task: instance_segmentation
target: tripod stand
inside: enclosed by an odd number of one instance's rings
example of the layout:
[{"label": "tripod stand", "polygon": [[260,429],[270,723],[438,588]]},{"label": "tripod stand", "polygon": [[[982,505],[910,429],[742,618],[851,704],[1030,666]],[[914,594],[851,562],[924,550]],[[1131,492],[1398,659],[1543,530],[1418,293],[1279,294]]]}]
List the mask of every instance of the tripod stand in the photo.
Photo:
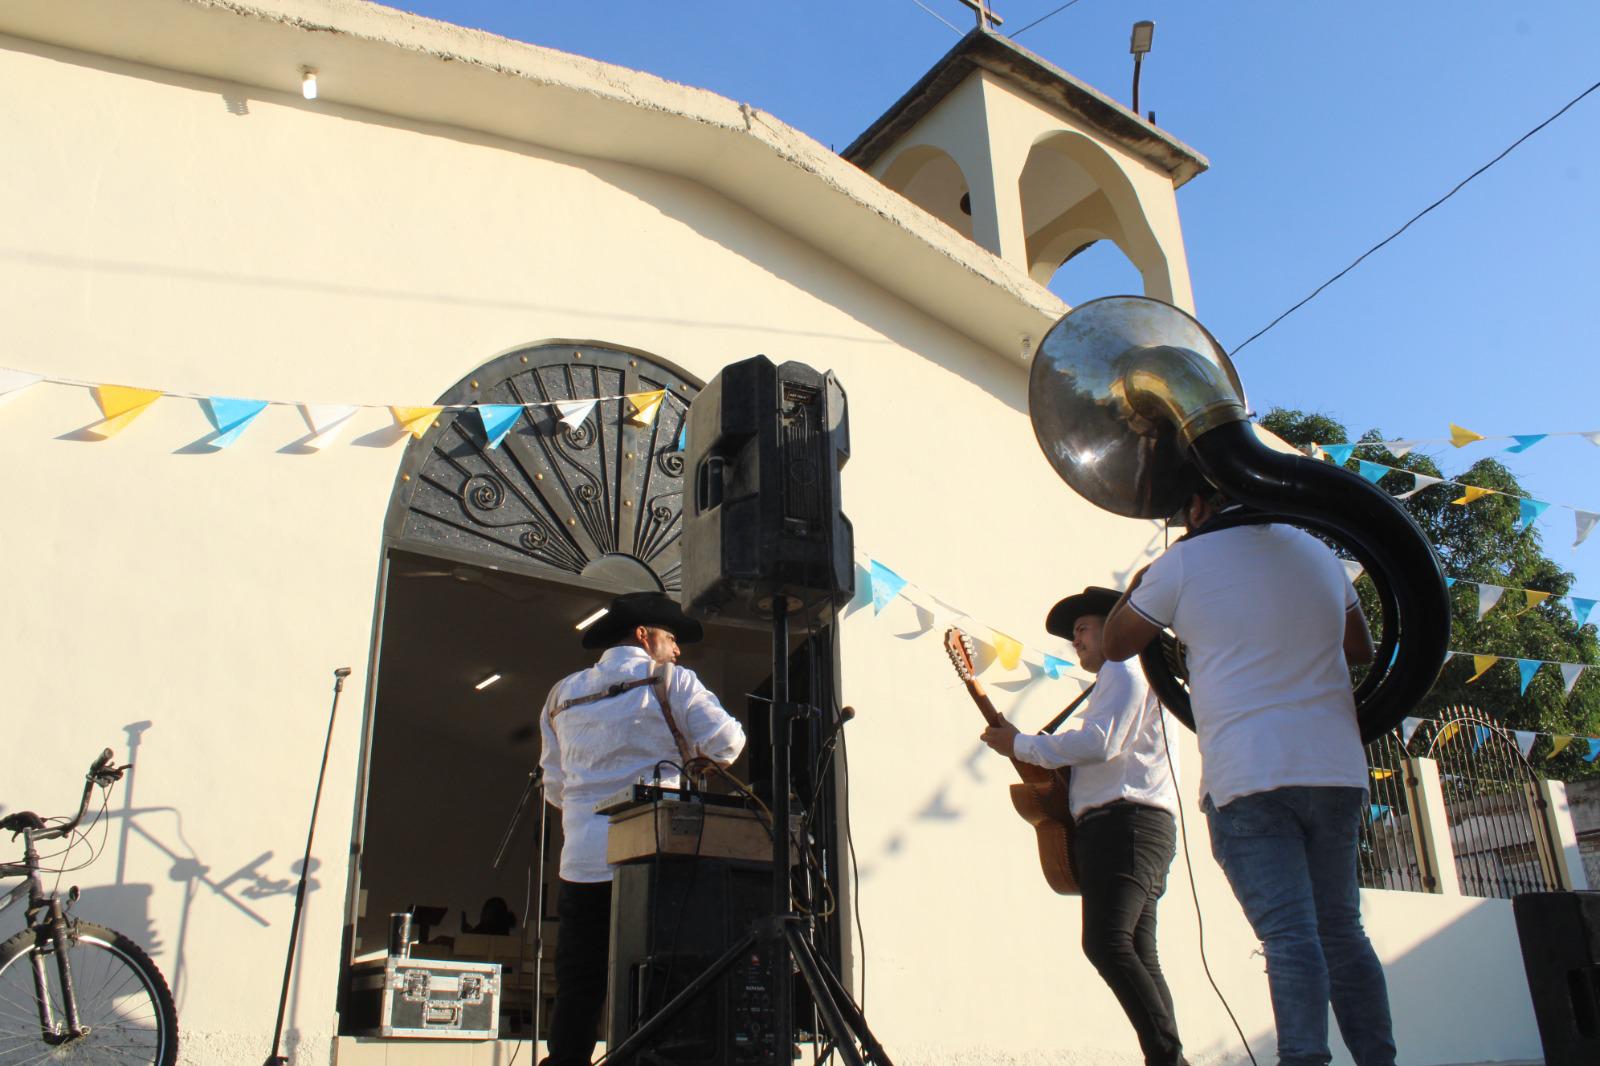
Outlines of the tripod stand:
[{"label": "tripod stand", "polygon": [[605,1059],[626,1066],[631,1056],[647,1048],[649,1043],[681,1010],[757,947],[770,964],[770,989],[773,1008],[773,1044],[777,1064],[787,1064],[795,1036],[790,965],[791,960],[807,986],[830,1041],[847,1066],[894,1066],[836,974],[818,957],[807,935],[810,919],[794,912],[790,882],[790,795],[791,787],[790,730],[794,721],[809,714],[811,709],[789,703],[788,602],[781,592],[773,597],[773,663],[771,716],[773,848],[771,916],[760,919],[705,970],[624,1041],[609,1051]]}]

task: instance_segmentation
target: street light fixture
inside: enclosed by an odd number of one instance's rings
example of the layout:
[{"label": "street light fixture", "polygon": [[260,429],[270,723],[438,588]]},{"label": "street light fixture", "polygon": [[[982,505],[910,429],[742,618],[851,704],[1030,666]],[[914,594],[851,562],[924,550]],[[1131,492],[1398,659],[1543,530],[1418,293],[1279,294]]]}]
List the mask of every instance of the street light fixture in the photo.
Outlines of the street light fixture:
[{"label": "street light fixture", "polygon": [[1144,20],[1133,24],[1130,46],[1130,53],[1135,57],[1132,97],[1132,109],[1136,115],[1140,112],[1139,95],[1140,76],[1143,56],[1151,50],[1153,42],[1154,21]]}]

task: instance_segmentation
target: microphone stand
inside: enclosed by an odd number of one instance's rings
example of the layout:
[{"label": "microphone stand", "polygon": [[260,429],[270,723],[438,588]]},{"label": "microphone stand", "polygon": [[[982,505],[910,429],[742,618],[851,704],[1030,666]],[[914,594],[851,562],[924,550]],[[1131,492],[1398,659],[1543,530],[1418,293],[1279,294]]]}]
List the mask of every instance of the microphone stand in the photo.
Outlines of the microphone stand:
[{"label": "microphone stand", "polygon": [[328,761],[339,698],[345,680],[353,671],[348,667],[341,667],[334,670],[335,679],[332,705],[311,815],[302,867],[296,894],[274,1034],[273,1047],[263,1066],[288,1066],[289,1059],[281,1053],[281,1044],[288,992],[294,962],[296,945],[308,880],[315,825]]},{"label": "microphone stand", "polygon": [[[534,961],[535,965],[532,1004],[530,1014],[532,1045],[536,1050],[540,1034],[540,1011],[542,1004],[542,988],[544,872],[544,859],[547,841],[547,822],[544,795],[543,768],[538,768],[528,774],[527,782],[499,844],[492,866],[496,871],[501,866],[524,811],[533,806],[537,792],[537,848],[530,856],[527,878],[529,889],[523,908],[523,928],[527,927],[531,914],[534,925]],[[519,941],[518,978],[524,961],[527,939],[526,934]]]}]

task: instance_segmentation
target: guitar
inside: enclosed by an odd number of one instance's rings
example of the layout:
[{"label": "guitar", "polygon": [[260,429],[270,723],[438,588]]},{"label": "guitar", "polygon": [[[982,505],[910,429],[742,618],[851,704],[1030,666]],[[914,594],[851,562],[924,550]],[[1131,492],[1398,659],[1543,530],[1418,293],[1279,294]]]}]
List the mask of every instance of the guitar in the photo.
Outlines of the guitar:
[{"label": "guitar", "polygon": [[[1068,895],[1080,893],[1071,846],[1073,824],[1068,800],[1070,768],[1050,769],[1023,762],[1013,757],[1012,761],[1023,782],[1009,786],[1011,801],[1018,814],[1035,829],[1040,861],[1047,884],[1058,894]],[[970,640],[960,629],[952,627],[945,634],[944,645],[954,667],[984,718],[991,725],[1000,725],[1005,721],[995,708],[977,679]]]}]

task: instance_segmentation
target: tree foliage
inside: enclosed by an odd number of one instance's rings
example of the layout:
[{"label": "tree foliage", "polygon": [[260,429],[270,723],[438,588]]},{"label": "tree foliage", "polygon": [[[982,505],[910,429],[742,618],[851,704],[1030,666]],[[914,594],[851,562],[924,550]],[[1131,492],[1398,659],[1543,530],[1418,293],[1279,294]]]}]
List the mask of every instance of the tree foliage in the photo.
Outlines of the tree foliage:
[{"label": "tree foliage", "polygon": [[[1507,728],[1542,732],[1530,760],[1549,776],[1569,780],[1600,775],[1600,760],[1588,763],[1586,746],[1579,741],[1551,759],[1552,735],[1600,736],[1600,669],[1586,670],[1569,696],[1557,666],[1541,666],[1523,694],[1517,663],[1504,659],[1531,659],[1571,663],[1600,663],[1600,641],[1594,621],[1579,627],[1566,600],[1574,577],[1546,555],[1536,526],[1518,532],[1519,504],[1513,497],[1526,495],[1511,472],[1497,460],[1484,457],[1447,483],[1423,489],[1402,503],[1438,552],[1445,575],[1456,580],[1450,591],[1454,610],[1450,648],[1455,651],[1505,656],[1477,681],[1469,681],[1476,669],[1470,655],[1454,654],[1414,715],[1437,718],[1443,707],[1469,705]],[[1328,415],[1276,408],[1260,420],[1264,426],[1295,446],[1351,443],[1346,428]],[[1362,447],[1358,457],[1402,470],[1435,477],[1444,476],[1432,458],[1414,453],[1399,458],[1383,447]],[[1478,582],[1507,588],[1499,604],[1478,619]],[[1389,473],[1378,484],[1393,496],[1412,490],[1414,482],[1408,474]],[[1495,492],[1464,506],[1451,503],[1461,496],[1460,483],[1488,488]],[[1530,609],[1522,589],[1552,593],[1548,599]],[[1369,578],[1357,582],[1366,607],[1376,604]],[[1372,428],[1359,439],[1373,445],[1386,439]]]}]

